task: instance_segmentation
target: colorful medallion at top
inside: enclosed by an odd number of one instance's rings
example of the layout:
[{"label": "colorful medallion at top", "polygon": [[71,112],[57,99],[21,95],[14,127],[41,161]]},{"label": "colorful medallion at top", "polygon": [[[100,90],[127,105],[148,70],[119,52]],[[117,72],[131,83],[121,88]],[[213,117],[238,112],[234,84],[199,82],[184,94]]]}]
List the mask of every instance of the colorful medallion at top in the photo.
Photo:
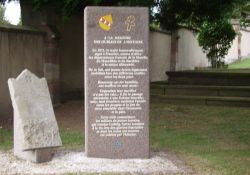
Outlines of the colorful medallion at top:
[{"label": "colorful medallion at top", "polygon": [[109,15],[103,16],[99,19],[99,25],[103,30],[108,31],[110,30],[113,23],[112,16],[110,13]]}]

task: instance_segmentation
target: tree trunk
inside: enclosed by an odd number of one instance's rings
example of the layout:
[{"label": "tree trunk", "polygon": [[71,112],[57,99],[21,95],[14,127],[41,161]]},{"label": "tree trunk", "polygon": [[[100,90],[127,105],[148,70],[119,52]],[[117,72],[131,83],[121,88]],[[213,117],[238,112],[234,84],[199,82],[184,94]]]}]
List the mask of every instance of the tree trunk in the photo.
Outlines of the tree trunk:
[{"label": "tree trunk", "polygon": [[[60,99],[65,100],[71,99],[78,98],[82,97],[84,86],[84,77],[83,48],[84,50],[83,41],[83,17],[81,14],[74,16],[67,20],[62,20],[62,17],[53,4],[49,3],[47,6],[43,6],[41,10],[37,11],[33,10],[32,4],[20,0],[21,12],[23,25],[32,26],[47,32],[46,43],[47,47],[45,49],[45,60],[48,60],[47,65],[50,72],[52,67],[57,69],[51,72],[56,72],[59,77],[57,81],[57,85],[51,85],[52,89],[56,89],[55,95],[60,93]],[[56,45],[55,41],[51,37],[53,32],[57,32],[60,33],[60,39]],[[56,67],[50,63],[57,63]],[[53,30],[50,31],[46,30],[49,28]],[[45,72],[46,70],[46,64],[45,66]],[[58,73],[59,69],[61,71]]]}]

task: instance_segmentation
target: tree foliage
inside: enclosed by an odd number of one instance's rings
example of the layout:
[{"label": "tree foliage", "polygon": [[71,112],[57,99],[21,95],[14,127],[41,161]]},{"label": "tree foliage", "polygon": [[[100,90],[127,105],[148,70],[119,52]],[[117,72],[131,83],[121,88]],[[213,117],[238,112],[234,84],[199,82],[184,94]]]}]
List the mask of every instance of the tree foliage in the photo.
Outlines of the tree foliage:
[{"label": "tree foliage", "polygon": [[236,16],[235,18],[239,18],[241,23],[241,26],[246,27],[250,27],[250,0],[249,2],[240,6],[239,7],[236,11],[237,12],[236,14],[234,13]]},{"label": "tree foliage", "polygon": [[5,17],[5,7],[4,6],[0,4],[0,24],[9,24],[9,22]]},{"label": "tree foliage", "polygon": [[[24,3],[28,3],[33,5],[34,10],[38,10],[48,5],[54,6],[58,13],[59,14],[64,18],[68,18],[75,14],[82,14],[82,10],[83,10],[85,6],[146,6],[151,8],[152,7],[156,4],[154,0],[18,0]],[[0,3],[3,3],[11,1],[19,1],[17,0],[0,0]]]},{"label": "tree foliage", "polygon": [[[39,9],[49,5],[56,7],[59,14],[65,18],[78,13],[81,14],[84,7],[88,5],[111,6],[145,6],[150,7],[152,20],[153,20],[157,27],[158,23],[162,29],[170,30],[171,31],[176,30],[181,26],[189,27],[198,31],[198,40],[200,45],[213,65],[217,61],[221,61],[228,51],[235,36],[235,33],[229,21],[233,18],[240,18],[243,25],[249,24],[250,20],[250,0],[19,0],[23,3],[28,3],[32,4],[35,10],[39,10]],[[0,4],[8,1],[17,1],[15,0],[0,0]],[[153,9],[158,9],[157,12],[153,12]]]},{"label": "tree foliage", "polygon": [[162,28],[168,30],[175,30],[182,26],[188,27],[194,29],[198,31],[198,38],[199,44],[207,55],[213,66],[217,65],[216,62],[222,61],[231,46],[232,42],[236,35],[230,22],[231,18],[235,17],[236,11],[239,15],[238,14],[238,18],[242,18],[243,7],[249,4],[249,0],[184,0],[160,0],[159,3],[159,13],[156,14],[155,20],[158,20]]},{"label": "tree foliage", "polygon": [[227,55],[229,49],[236,34],[229,20],[219,20],[213,23],[209,22],[204,22],[199,33],[198,39],[199,43],[202,47],[203,51],[206,53],[208,58],[212,65],[212,67],[220,67],[220,65],[223,61],[222,58],[226,55]]},{"label": "tree foliage", "polygon": [[250,0],[193,0],[161,0],[158,2],[159,10],[156,16],[156,20],[160,22],[163,29],[169,30],[174,30],[183,25],[197,29],[200,29],[204,22],[215,22],[219,20],[227,19],[231,19],[237,8],[239,13],[241,13],[243,9],[241,8],[250,2]]}]

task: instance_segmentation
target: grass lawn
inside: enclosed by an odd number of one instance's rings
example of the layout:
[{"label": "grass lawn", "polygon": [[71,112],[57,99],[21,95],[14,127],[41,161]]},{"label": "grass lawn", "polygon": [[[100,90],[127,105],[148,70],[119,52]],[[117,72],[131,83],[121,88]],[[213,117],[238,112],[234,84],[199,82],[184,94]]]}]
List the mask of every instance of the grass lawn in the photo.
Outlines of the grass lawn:
[{"label": "grass lawn", "polygon": [[217,175],[228,174],[236,175],[243,174],[250,174],[250,109],[246,108],[213,107],[201,106],[183,106],[159,104],[151,104],[151,128],[150,132],[151,146],[153,150],[169,150],[175,153],[189,165],[199,174],[219,174]]},{"label": "grass lawn", "polygon": [[[151,150],[158,151],[169,151],[177,155],[177,157],[193,168],[195,174],[210,175],[243,175],[250,174],[250,108],[220,107],[169,105],[161,103],[151,103],[150,120],[150,140]],[[60,126],[61,135],[65,149],[77,149],[83,147],[83,135],[81,131],[69,130]],[[0,131],[0,149],[8,149],[12,148],[12,131],[3,128]]]},{"label": "grass lawn", "polygon": [[231,69],[250,69],[250,58],[246,59],[244,59],[240,61],[237,61],[228,65],[228,68]]}]

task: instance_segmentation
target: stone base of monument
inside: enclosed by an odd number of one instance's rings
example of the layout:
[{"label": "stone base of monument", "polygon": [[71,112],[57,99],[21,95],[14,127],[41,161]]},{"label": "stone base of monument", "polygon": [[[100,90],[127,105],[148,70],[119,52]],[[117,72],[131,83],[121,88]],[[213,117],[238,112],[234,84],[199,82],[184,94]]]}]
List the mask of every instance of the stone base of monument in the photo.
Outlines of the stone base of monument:
[{"label": "stone base of monument", "polygon": [[16,149],[15,148],[14,155],[22,159],[30,161],[34,163],[41,163],[48,162],[52,160],[52,150],[51,148],[48,148],[44,149],[40,149],[24,151]]}]

